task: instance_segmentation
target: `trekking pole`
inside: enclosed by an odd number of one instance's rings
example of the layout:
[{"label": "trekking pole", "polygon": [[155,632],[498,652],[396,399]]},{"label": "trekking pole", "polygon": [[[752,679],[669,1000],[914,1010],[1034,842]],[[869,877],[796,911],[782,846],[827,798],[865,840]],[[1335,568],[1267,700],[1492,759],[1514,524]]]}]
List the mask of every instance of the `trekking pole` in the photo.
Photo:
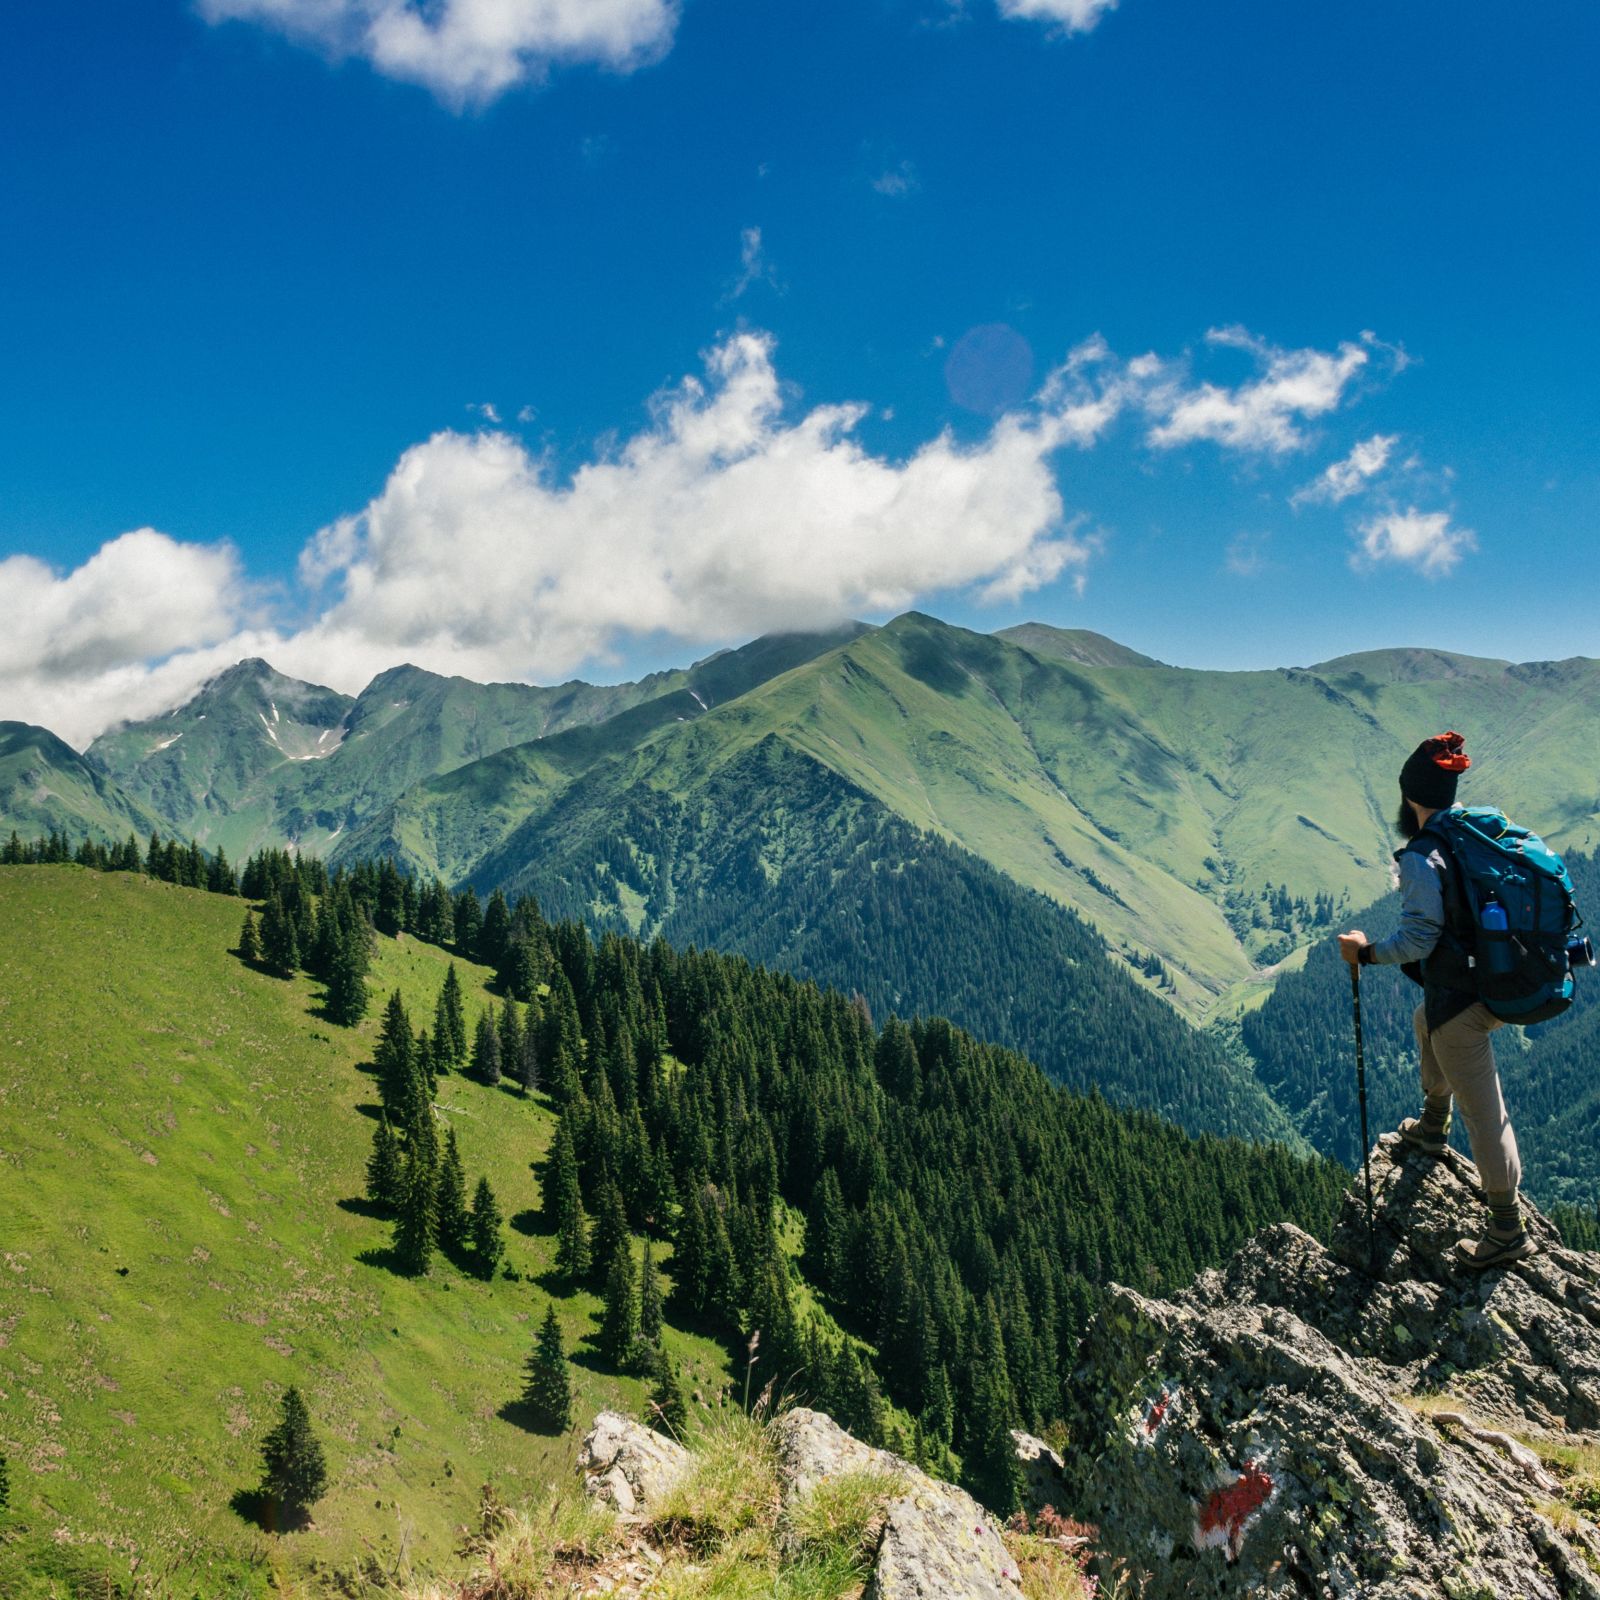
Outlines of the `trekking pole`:
[{"label": "trekking pole", "polygon": [[1351,978],[1361,1139],[1365,1180],[1366,1211],[1369,1240],[1369,1263],[1376,1260],[1376,1245],[1367,1106],[1367,1097],[1359,965],[1352,963],[1350,967]]}]

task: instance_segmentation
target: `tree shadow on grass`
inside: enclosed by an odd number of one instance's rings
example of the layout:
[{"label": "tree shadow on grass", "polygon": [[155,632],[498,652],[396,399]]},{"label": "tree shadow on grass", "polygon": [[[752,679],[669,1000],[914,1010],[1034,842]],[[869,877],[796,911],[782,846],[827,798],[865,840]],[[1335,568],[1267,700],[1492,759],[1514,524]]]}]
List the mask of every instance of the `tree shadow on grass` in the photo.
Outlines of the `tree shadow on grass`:
[{"label": "tree shadow on grass", "polygon": [[309,1525],[310,1517],[305,1510],[290,1510],[258,1488],[237,1490],[229,1501],[230,1507],[240,1518],[267,1533],[283,1533],[296,1531]]},{"label": "tree shadow on grass", "polygon": [[378,1220],[392,1220],[390,1208],[363,1196],[340,1199],[337,1203],[340,1209],[352,1214],[366,1218]]},{"label": "tree shadow on grass", "polygon": [[397,1251],[390,1247],[374,1247],[358,1253],[356,1259],[359,1263],[389,1271],[393,1275],[403,1278],[412,1278],[416,1275],[410,1271]]},{"label": "tree shadow on grass", "polygon": [[559,1437],[563,1430],[553,1429],[537,1416],[533,1408],[520,1399],[504,1403],[495,1413],[500,1419],[525,1432],[546,1437]]},{"label": "tree shadow on grass", "polygon": [[526,1208],[514,1214],[509,1220],[509,1226],[520,1235],[531,1238],[553,1236],[555,1228],[542,1209]]},{"label": "tree shadow on grass", "polygon": [[357,1113],[374,1121],[380,1121],[383,1115],[383,1109],[380,1104],[367,1102],[358,1104],[355,1108]]}]

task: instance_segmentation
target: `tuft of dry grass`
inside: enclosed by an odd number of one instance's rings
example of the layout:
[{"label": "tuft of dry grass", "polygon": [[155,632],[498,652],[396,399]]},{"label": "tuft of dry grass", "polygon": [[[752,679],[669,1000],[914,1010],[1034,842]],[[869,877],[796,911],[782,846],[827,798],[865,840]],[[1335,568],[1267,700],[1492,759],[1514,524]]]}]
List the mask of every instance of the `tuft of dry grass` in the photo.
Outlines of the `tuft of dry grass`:
[{"label": "tuft of dry grass", "polygon": [[701,1411],[698,1429],[691,1443],[693,1462],[688,1472],[656,1508],[650,1520],[650,1531],[664,1543],[710,1553],[739,1537],[761,1532],[767,1545],[772,1542],[780,1508],[780,1479],[770,1423],[727,1402]]}]

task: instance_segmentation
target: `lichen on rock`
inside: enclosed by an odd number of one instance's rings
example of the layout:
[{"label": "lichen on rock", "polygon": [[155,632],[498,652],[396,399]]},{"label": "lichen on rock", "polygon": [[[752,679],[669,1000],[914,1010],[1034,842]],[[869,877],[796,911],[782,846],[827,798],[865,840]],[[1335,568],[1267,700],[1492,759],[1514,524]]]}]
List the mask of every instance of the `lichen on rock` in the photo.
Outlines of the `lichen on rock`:
[{"label": "lichen on rock", "polygon": [[[1478,1275],[1454,1259],[1454,1241],[1483,1227],[1483,1202],[1472,1167],[1451,1153],[1436,1162],[1388,1138],[1374,1151],[1375,1247],[1369,1246],[1363,1201],[1352,1191],[1328,1248],[1291,1226],[1273,1227],[1170,1303],[1115,1288],[1084,1343],[1075,1380],[1074,1459],[1067,1463],[1074,1513],[1098,1524],[1100,1549],[1151,1600],[1191,1595],[1454,1600],[1464,1594],[1600,1600],[1600,1532],[1578,1517],[1550,1518],[1551,1481],[1509,1435],[1600,1430],[1600,1258],[1563,1250],[1551,1224],[1529,1208],[1541,1255],[1512,1269]],[[1447,1391],[1461,1398],[1430,1418],[1415,1398]]]}]

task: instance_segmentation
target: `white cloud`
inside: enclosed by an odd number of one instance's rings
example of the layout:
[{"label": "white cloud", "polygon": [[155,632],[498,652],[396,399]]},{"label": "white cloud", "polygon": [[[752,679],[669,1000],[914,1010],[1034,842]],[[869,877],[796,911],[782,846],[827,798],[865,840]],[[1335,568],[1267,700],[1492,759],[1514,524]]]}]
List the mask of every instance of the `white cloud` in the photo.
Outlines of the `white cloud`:
[{"label": "white cloud", "polygon": [[606,661],[629,637],[660,634],[703,644],[902,609],[921,596],[969,588],[991,597],[1015,597],[1089,561],[1092,547],[1067,518],[1050,458],[1063,447],[1091,445],[1120,409],[1117,396],[1065,366],[1037,403],[997,421],[975,445],[942,433],[899,462],[869,454],[856,436],[868,405],[820,405],[790,416],[769,337],[741,332],[708,353],[706,371],[655,397],[647,426],[566,482],[508,433],[444,431],[406,451],[371,504],[323,529],[305,547],[297,571],[310,621],[294,631],[256,626],[231,547],[186,545],[149,530],[122,536],[65,576],[24,555],[0,563],[0,580],[19,617],[0,653],[0,715],[44,722],[79,744],[119,719],[151,715],[183,699],[211,674],[245,655],[261,654],[285,672],[352,691],[399,660],[482,679],[559,678],[587,662]]},{"label": "white cloud", "polygon": [[917,191],[920,187],[920,181],[914,164],[909,161],[901,161],[896,165],[880,172],[871,181],[871,186],[878,194],[892,198],[902,198]]},{"label": "white cloud", "polygon": [[777,279],[765,251],[760,227],[752,226],[741,230],[740,261],[740,272],[729,292],[728,299],[737,299],[759,281],[777,288]]},{"label": "white cloud", "polygon": [[209,22],[240,20],[260,24],[335,58],[360,57],[385,76],[423,86],[451,107],[483,106],[511,89],[542,81],[553,65],[590,64],[626,72],[657,59],[670,47],[679,9],[675,0],[409,0],[198,0],[200,12]]},{"label": "white cloud", "polygon": [[1347,457],[1328,465],[1318,477],[1291,495],[1291,504],[1338,504],[1360,492],[1387,466],[1399,436],[1378,434],[1355,444]]},{"label": "white cloud", "polygon": [[1086,32],[1094,28],[1104,15],[1116,8],[1118,0],[997,0],[1001,15],[1006,18],[1041,21],[1058,27],[1069,33]]},{"label": "white cloud", "polygon": [[[945,592],[1009,600],[1066,576],[1082,578],[1100,543],[1064,506],[1056,453],[1094,445],[1126,414],[1173,448],[1182,433],[1244,451],[1275,450],[1283,430],[1328,401],[1329,381],[1302,391],[1282,381],[1269,399],[1250,395],[1276,373],[1342,358],[1251,343],[1265,376],[1221,395],[1258,420],[1208,431],[1182,422],[1198,393],[1179,365],[1150,355],[1122,362],[1098,336],[1075,348],[1029,400],[995,419],[970,443],[944,431],[898,459],[870,453],[859,432],[875,408],[859,402],[798,407],[780,379],[769,336],[740,331],[708,352],[705,370],[655,396],[645,424],[563,480],[548,459],[498,427],[443,431],[405,451],[371,504],[324,527],[305,547],[283,609],[301,620],[269,626],[230,546],[185,544],[148,529],[116,538],[78,569],[63,575],[24,555],[0,563],[11,625],[0,645],[0,715],[43,722],[78,743],[119,719],[152,715],[182,700],[215,671],[246,655],[262,655],[285,672],[352,692],[398,661],[483,680],[552,679],[615,659],[631,638],[666,636],[693,645],[733,643],[768,630],[821,626],[853,615],[889,613]],[[1432,573],[1448,571],[1472,535],[1414,511],[1363,531],[1367,559],[1408,561]]]},{"label": "white cloud", "polygon": [[1476,548],[1476,537],[1471,530],[1453,526],[1449,512],[1422,512],[1410,507],[1406,511],[1388,510],[1363,523],[1357,530],[1357,547],[1350,560],[1359,569],[1383,563],[1407,564],[1429,577],[1443,577],[1453,570],[1464,554]]},{"label": "white cloud", "polygon": [[1238,326],[1211,330],[1206,337],[1211,346],[1243,350],[1255,358],[1259,375],[1230,389],[1207,381],[1194,386],[1151,355],[1129,364],[1147,384],[1145,407],[1154,419],[1148,435],[1149,443],[1166,449],[1206,439],[1234,449],[1280,454],[1299,449],[1308,441],[1299,424],[1335,410],[1369,362],[1373,336],[1364,334],[1360,342],[1346,340],[1332,353],[1311,348],[1290,350],[1276,347]]}]

